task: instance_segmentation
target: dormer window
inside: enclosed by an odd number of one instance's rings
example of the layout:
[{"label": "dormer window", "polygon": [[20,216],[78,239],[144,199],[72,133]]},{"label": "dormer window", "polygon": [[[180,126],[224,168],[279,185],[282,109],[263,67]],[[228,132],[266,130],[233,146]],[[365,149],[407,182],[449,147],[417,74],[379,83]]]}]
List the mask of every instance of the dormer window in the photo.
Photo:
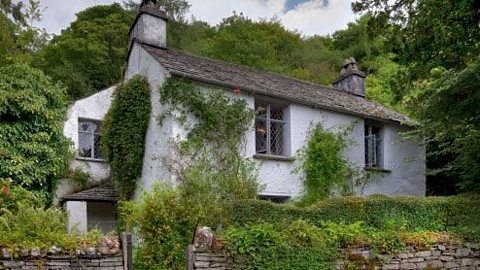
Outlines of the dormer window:
[{"label": "dormer window", "polygon": [[78,144],[79,142],[78,156],[82,158],[92,159],[103,160],[103,155],[100,149],[100,145],[101,133],[100,134],[101,126],[101,122],[94,120],[78,119]]},{"label": "dormer window", "polygon": [[365,168],[380,168],[384,165],[382,161],[383,157],[382,150],[383,152],[382,143],[381,129],[380,125],[374,123],[370,123],[366,122],[364,131],[365,137]]},{"label": "dormer window", "polygon": [[285,122],[284,117],[284,109],[283,107],[261,102],[255,102],[255,109],[256,113],[255,122],[256,150],[256,154],[272,156],[285,156],[284,141]]}]

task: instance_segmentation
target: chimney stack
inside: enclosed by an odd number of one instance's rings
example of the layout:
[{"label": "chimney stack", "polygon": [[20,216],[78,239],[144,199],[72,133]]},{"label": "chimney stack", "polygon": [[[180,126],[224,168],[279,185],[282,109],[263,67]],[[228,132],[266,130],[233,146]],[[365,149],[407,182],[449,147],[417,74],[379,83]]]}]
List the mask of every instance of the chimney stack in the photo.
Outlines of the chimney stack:
[{"label": "chimney stack", "polygon": [[350,93],[356,95],[360,96],[365,97],[365,76],[363,72],[359,71],[356,62],[356,60],[352,57],[344,61],[346,62],[342,67],[341,71],[341,75],[337,78],[333,85],[335,89],[342,90]]},{"label": "chimney stack", "polygon": [[166,30],[168,20],[166,15],[163,11],[159,10],[156,6],[156,0],[143,0],[139,7],[137,16],[133,24],[130,29],[129,34],[129,43],[131,44],[134,39],[139,42],[147,44],[152,46],[166,48]]}]

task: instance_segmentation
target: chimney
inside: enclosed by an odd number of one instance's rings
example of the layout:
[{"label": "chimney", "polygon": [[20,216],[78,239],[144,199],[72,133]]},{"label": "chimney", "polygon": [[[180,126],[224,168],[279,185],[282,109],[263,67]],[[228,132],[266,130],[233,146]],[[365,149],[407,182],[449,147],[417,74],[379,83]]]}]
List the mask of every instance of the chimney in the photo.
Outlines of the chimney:
[{"label": "chimney", "polygon": [[341,75],[337,78],[333,85],[334,89],[342,90],[350,93],[356,95],[360,96],[365,97],[365,76],[363,72],[359,71],[356,62],[356,60],[352,57],[344,61],[345,63],[342,67],[341,71]]},{"label": "chimney", "polygon": [[166,15],[163,11],[159,10],[156,6],[156,0],[143,0],[139,7],[137,16],[133,24],[130,29],[129,34],[129,44],[131,44],[134,39],[139,42],[158,47],[166,48],[166,30],[168,20]]}]

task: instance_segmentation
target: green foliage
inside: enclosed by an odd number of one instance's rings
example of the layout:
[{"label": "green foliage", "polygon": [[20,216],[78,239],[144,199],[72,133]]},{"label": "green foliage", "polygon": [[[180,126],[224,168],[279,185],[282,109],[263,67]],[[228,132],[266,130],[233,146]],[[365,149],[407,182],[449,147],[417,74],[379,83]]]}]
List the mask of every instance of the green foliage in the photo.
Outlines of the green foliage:
[{"label": "green foliage", "polygon": [[246,257],[246,265],[241,269],[332,269],[336,256],[336,250],[326,244],[327,238],[319,231],[317,227],[308,222],[299,220],[289,226],[281,225],[277,225],[266,223],[256,224],[240,228],[229,228],[224,233],[224,237],[228,240],[228,245],[233,256]]},{"label": "green foliage", "polygon": [[0,1],[0,29],[3,29],[0,33],[0,66],[15,63],[28,63],[32,60],[33,54],[45,45],[49,35],[43,30],[35,27],[33,24],[41,20],[41,15],[40,0],[21,1],[17,0]]},{"label": "green foliage", "polygon": [[110,163],[112,175],[116,188],[123,199],[131,198],[136,188],[136,180],[141,176],[145,146],[145,139],[150,117],[151,106],[149,85],[145,78],[139,76],[135,76],[125,83],[117,86],[111,106],[103,122],[103,135],[101,139],[101,146],[106,160]]},{"label": "green foliage", "polygon": [[[19,209],[21,205],[41,207],[45,205],[44,199],[18,185],[14,184],[12,179],[4,179],[0,178],[0,209],[4,209],[1,211],[7,211],[15,214]],[[4,213],[0,212],[0,216]]]},{"label": "green foliage", "polygon": [[458,184],[461,191],[480,191],[480,148],[480,102],[480,65],[477,60],[460,72],[448,71],[439,74],[435,80],[427,82],[425,86],[407,96],[404,100],[405,105],[419,121],[420,127],[416,129],[414,134],[437,146],[435,150],[431,148],[430,155],[434,160],[446,155],[456,157],[436,172],[442,172],[451,178],[459,176]]},{"label": "green foliage", "polygon": [[[325,200],[306,208],[284,205],[279,205],[263,201],[242,201],[234,205],[230,218],[232,223],[240,226],[253,223],[291,221],[299,219],[307,220],[318,226],[325,222],[351,224],[357,222],[363,222],[364,226],[380,229],[393,227],[398,228],[404,228],[409,231],[445,231],[451,233],[458,233],[466,239],[474,240],[480,237],[479,219],[480,215],[480,207],[478,207],[478,196],[434,197],[421,198],[417,197],[390,197],[377,195],[368,197],[342,197]],[[462,235],[462,231],[471,233]]]},{"label": "green foliage", "polygon": [[99,233],[94,231],[84,235],[76,234],[69,234],[65,231],[66,225],[66,214],[60,209],[51,208],[47,209],[40,208],[18,204],[18,208],[15,212],[2,208],[0,218],[0,233],[2,237],[0,241],[0,248],[6,248],[11,255],[15,257],[21,249],[26,249],[37,248],[46,253],[53,244],[66,252],[75,253],[75,249],[82,245],[88,246],[96,244]]},{"label": "green foliage", "polygon": [[325,130],[319,122],[309,130],[308,141],[297,153],[301,162],[300,166],[295,169],[297,173],[301,171],[305,173],[305,179],[304,184],[305,188],[305,192],[298,203],[301,205],[308,205],[327,198],[331,197],[335,192],[339,192],[343,194],[352,192],[351,178],[354,174],[354,170],[350,165],[347,159],[343,156],[343,152],[349,144],[347,137],[352,128],[346,127],[337,132]]},{"label": "green foliage", "polygon": [[66,171],[68,159],[68,143],[63,134],[63,122],[65,118],[67,105],[65,91],[62,87],[55,84],[39,70],[22,65],[11,65],[0,68],[0,178],[10,178],[17,184],[32,190],[36,190],[48,193],[55,189],[57,181]]},{"label": "green foliage", "polygon": [[184,247],[191,241],[197,225],[201,224],[213,227],[221,222],[233,203],[240,200],[255,198],[258,186],[254,164],[243,156],[240,149],[246,132],[250,127],[254,114],[242,98],[227,98],[221,90],[200,89],[190,82],[174,78],[167,80],[160,90],[160,101],[166,109],[159,119],[162,126],[167,121],[179,121],[187,131],[187,135],[172,142],[172,160],[164,160],[176,175],[177,184],[175,188],[160,186],[156,186],[151,193],[146,193],[139,202],[124,203],[121,209],[121,216],[125,227],[137,233],[143,241],[136,251],[135,269],[183,269],[185,261]]},{"label": "green foliage", "polygon": [[183,194],[181,190],[166,186],[156,185],[150,193],[144,193],[141,200],[137,202],[124,202],[120,208],[120,215],[126,229],[132,230],[143,240],[136,250],[135,259],[135,269],[184,269],[185,261],[184,249],[192,240],[198,218],[198,214],[200,205],[196,204],[190,197]]},{"label": "green foliage", "polygon": [[[174,150],[183,161],[173,160],[169,161],[174,168],[178,179],[182,184],[187,194],[197,199],[199,204],[204,205],[205,214],[222,216],[222,211],[228,207],[232,201],[255,197],[258,186],[256,179],[256,170],[253,162],[245,158],[241,148],[245,143],[245,134],[251,127],[254,115],[253,110],[249,108],[244,100],[240,98],[229,98],[224,95],[224,91],[218,90],[200,89],[190,82],[179,79],[169,79],[160,90],[161,103],[169,107],[160,120],[162,121],[167,117],[172,117],[180,122],[187,131],[187,138],[178,140],[172,145]],[[183,164],[180,168],[177,164]]]},{"label": "green foliage", "polygon": [[128,30],[134,19],[135,14],[124,9],[118,4],[92,7],[78,13],[77,18],[70,26],[52,40],[36,57],[34,64],[56,80],[62,81],[67,88],[69,96],[74,99],[86,96],[96,91],[110,86],[119,81],[122,75],[128,46]]}]

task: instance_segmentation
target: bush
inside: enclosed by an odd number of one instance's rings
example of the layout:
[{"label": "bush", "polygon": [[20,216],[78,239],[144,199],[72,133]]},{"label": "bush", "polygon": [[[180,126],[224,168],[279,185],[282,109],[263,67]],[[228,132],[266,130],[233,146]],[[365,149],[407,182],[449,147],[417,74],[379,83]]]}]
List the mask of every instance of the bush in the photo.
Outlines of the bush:
[{"label": "bush", "polygon": [[0,68],[0,178],[10,178],[17,184],[32,190],[41,191],[45,194],[49,194],[55,190],[57,181],[65,173],[68,164],[69,146],[67,139],[63,135],[63,123],[65,119],[67,107],[67,100],[65,89],[54,83],[39,70],[23,65],[8,65]]},{"label": "bush", "polygon": [[4,208],[1,209],[2,213],[0,217],[0,235],[2,235],[0,242],[0,248],[6,248],[12,256],[16,256],[20,249],[29,249],[36,248],[46,252],[54,245],[60,248],[64,251],[74,253],[76,248],[82,245],[96,245],[99,234],[95,231],[85,235],[73,234],[66,233],[66,214],[60,209],[56,209],[52,208],[46,209],[20,204],[18,204],[18,209],[14,212]]},{"label": "bush", "polygon": [[[7,211],[12,213],[16,213],[19,209],[20,205],[31,206],[43,207],[45,205],[45,201],[37,195],[27,190],[20,186],[14,184],[12,179],[0,179],[0,209],[3,211]],[[0,212],[0,216],[3,214]]]},{"label": "bush", "polygon": [[135,269],[183,269],[185,264],[185,255],[184,249],[192,240],[195,230],[199,211],[198,206],[189,202],[187,197],[181,195],[180,190],[165,186],[155,185],[153,190],[149,193],[145,193],[140,201],[136,202],[131,201],[123,203],[120,208],[120,215],[125,229],[134,231],[142,241],[136,250],[135,259]]},{"label": "bush", "polygon": [[241,201],[235,204],[229,220],[238,227],[253,223],[291,221],[299,219],[307,220],[318,226],[327,221],[349,224],[357,222],[363,222],[365,226],[382,229],[393,225],[411,231],[443,231],[461,234],[466,240],[480,240],[480,207],[478,203],[480,197],[476,194],[451,197],[395,197],[381,196],[359,197],[340,197],[323,201],[306,208],[302,208],[288,205],[280,205],[264,201],[255,200]]}]

